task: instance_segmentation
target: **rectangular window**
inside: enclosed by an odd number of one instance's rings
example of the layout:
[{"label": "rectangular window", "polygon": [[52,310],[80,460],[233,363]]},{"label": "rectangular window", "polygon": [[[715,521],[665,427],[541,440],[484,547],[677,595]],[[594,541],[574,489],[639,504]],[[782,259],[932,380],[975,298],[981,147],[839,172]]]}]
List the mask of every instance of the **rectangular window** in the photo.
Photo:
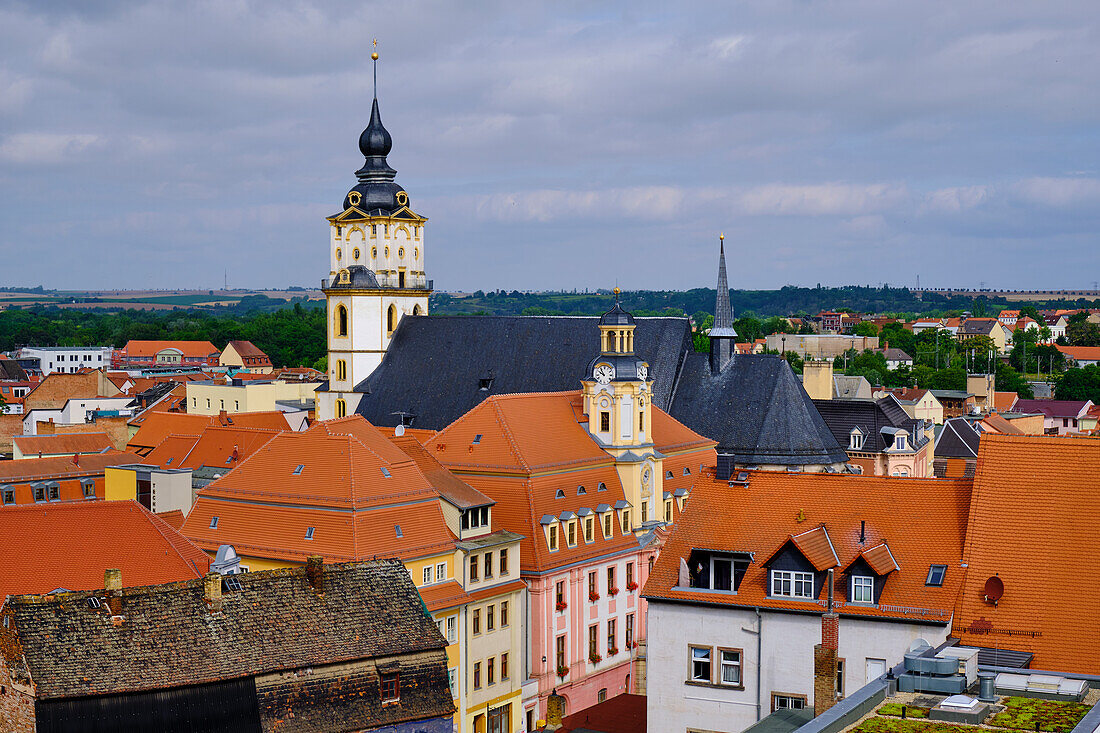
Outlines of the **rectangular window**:
[{"label": "rectangular window", "polygon": [[598,598],[597,579],[597,573],[594,571],[588,573],[588,591],[590,600]]},{"label": "rectangular window", "polygon": [[15,494],[14,490],[10,489],[5,489],[3,492],[3,504],[15,504]]},{"label": "rectangular window", "polygon": [[558,528],[555,524],[548,527],[549,538],[548,541],[550,550],[555,552],[558,548]]},{"label": "rectangular window", "polygon": [[613,536],[612,521],[612,517],[611,512],[605,512],[603,520],[603,530],[605,538],[609,538]]},{"label": "rectangular window", "polygon": [[634,585],[634,563],[629,561],[626,565],[626,584],[629,591],[630,586]]},{"label": "rectangular window", "polygon": [[590,625],[588,631],[588,651],[590,660],[594,659],[598,654],[598,625]]},{"label": "rectangular window", "polygon": [[448,681],[450,692],[451,698],[457,698],[456,687],[456,675],[457,671],[454,667],[448,670]]},{"label": "rectangular window", "polygon": [[486,614],[486,631],[493,631],[495,628],[495,606],[491,604],[487,607]]},{"label": "rectangular window", "polygon": [[584,518],[584,537],[586,542],[589,543],[594,541],[594,518],[590,516]]},{"label": "rectangular window", "polygon": [[710,683],[712,680],[711,670],[712,650],[710,647],[704,647],[690,646],[690,681]]},{"label": "rectangular window", "polygon": [[495,684],[495,657],[489,657],[486,663],[486,680],[488,685],[491,685]]},{"label": "rectangular window", "polygon": [[446,563],[438,563],[436,567],[435,573],[437,581],[441,581],[445,580],[447,576]]},{"label": "rectangular window", "polygon": [[644,412],[639,412],[638,429],[640,433],[644,433],[645,429],[645,423],[644,416],[645,418]]},{"label": "rectangular window", "polygon": [[474,609],[472,617],[472,633],[475,635],[480,634],[481,630],[481,622],[480,609]]},{"label": "rectangular window", "polygon": [[625,640],[626,648],[628,649],[632,647],[634,642],[634,614],[629,614],[626,616],[625,629]]},{"label": "rectangular window", "polygon": [[558,671],[564,670],[567,664],[566,655],[566,639],[564,635],[557,637],[555,641],[556,659],[556,664]]},{"label": "rectangular window", "polygon": [[488,552],[484,554],[484,578],[491,578],[493,574],[493,561],[492,563],[493,553]]},{"label": "rectangular window", "polygon": [[499,573],[501,576],[505,576],[509,574],[508,561],[508,551],[506,548],[500,550],[499,569]]},{"label": "rectangular window", "polygon": [[500,623],[501,627],[507,627],[509,624],[509,608],[508,601],[500,601]]},{"label": "rectangular window", "polygon": [[473,679],[473,683],[474,689],[481,689],[481,662],[474,662]]},{"label": "rectangular window", "polygon": [[782,709],[802,709],[806,707],[807,700],[805,695],[800,695],[772,692],[772,712]]},{"label": "rectangular window", "polygon": [[623,509],[621,515],[621,526],[623,534],[627,534],[631,531],[630,514],[629,509]]},{"label": "rectangular window", "polygon": [[500,659],[500,676],[501,680],[506,680],[509,678],[508,657],[508,653],[502,653]]},{"label": "rectangular window", "polygon": [[610,596],[618,590],[615,581],[615,566],[610,566],[607,570],[607,591]]},{"label": "rectangular window", "polygon": [[607,622],[607,653],[610,656],[617,652],[617,646],[616,619],[609,619]]},{"label": "rectangular window", "polygon": [[610,431],[610,413],[607,411],[601,411],[600,416],[600,432],[606,432]]},{"label": "rectangular window", "polygon": [[423,584],[428,584],[432,583],[433,575],[433,570],[431,566],[426,566],[428,567],[423,568]]},{"label": "rectangular window", "polygon": [[723,649],[719,648],[720,672],[720,677],[719,681],[721,685],[738,686],[742,685],[741,671],[742,665],[742,652],[738,649]]},{"label": "rectangular window", "polygon": [[571,520],[567,524],[567,542],[568,546],[573,547],[576,543],[576,522]]},{"label": "rectangular window", "polygon": [[449,643],[455,643],[457,640],[457,616],[453,615],[447,618],[447,632],[446,636]]},{"label": "rectangular window", "polygon": [[49,500],[56,501],[60,499],[59,492],[59,484],[50,484],[48,487],[48,492]]},{"label": "rectangular window", "polygon": [[837,664],[836,695],[838,699],[845,697],[844,688],[845,690],[844,681],[844,659],[838,659]]},{"label": "rectangular window", "polygon": [[479,580],[478,563],[478,555],[471,555],[469,558],[469,577],[470,581],[475,582]]},{"label": "rectangular window", "polygon": [[383,703],[388,702],[396,701],[400,699],[400,681],[398,673],[381,674],[381,699]]},{"label": "rectangular window", "polygon": [[673,520],[673,503],[671,499],[665,500],[664,504],[665,522],[670,524]]},{"label": "rectangular window", "polygon": [[926,580],[926,586],[942,586],[943,584],[946,570],[946,565],[931,565]]},{"label": "rectangular window", "polygon": [[648,501],[642,501],[641,506],[641,521],[643,525],[648,521]]},{"label": "rectangular window", "polygon": [[772,595],[799,598],[813,598],[813,573],[772,570]]},{"label": "rectangular window", "polygon": [[556,584],[556,604],[559,608],[565,604],[565,590],[564,592],[565,581],[558,581]]},{"label": "rectangular window", "polygon": [[851,587],[852,594],[851,599],[853,603],[873,603],[873,590],[874,578],[867,576],[854,576],[851,578],[852,588]]}]

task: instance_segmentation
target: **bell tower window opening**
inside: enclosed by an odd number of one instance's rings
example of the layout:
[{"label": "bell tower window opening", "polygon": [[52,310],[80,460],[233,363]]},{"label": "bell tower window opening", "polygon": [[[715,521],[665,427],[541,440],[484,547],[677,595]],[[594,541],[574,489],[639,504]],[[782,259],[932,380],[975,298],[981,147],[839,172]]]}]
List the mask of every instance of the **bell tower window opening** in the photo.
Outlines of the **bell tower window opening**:
[{"label": "bell tower window opening", "polygon": [[337,399],[335,406],[335,414],[337,418],[341,418],[346,416],[346,402],[342,399]]},{"label": "bell tower window opening", "polygon": [[342,252],[341,248],[337,247],[335,252],[336,258],[339,261],[342,257]]},{"label": "bell tower window opening", "polygon": [[600,428],[601,432],[606,432],[610,431],[610,411],[601,411],[600,416]]},{"label": "bell tower window opening", "polygon": [[345,360],[342,359],[337,361],[336,370],[337,381],[338,380],[342,381],[347,379],[347,366]]},{"label": "bell tower window opening", "polygon": [[405,286],[405,273],[403,270],[398,272],[398,287],[403,289]]},{"label": "bell tower window opening", "polygon": [[345,337],[348,335],[348,312],[346,307],[342,304],[337,306],[335,317],[335,328],[336,336]]},{"label": "bell tower window opening", "polygon": [[420,307],[418,304],[414,306],[413,313],[414,316],[418,316],[422,314],[421,313]]},{"label": "bell tower window opening", "polygon": [[395,306],[391,304],[387,312],[387,335],[391,335],[396,327],[397,315]]}]

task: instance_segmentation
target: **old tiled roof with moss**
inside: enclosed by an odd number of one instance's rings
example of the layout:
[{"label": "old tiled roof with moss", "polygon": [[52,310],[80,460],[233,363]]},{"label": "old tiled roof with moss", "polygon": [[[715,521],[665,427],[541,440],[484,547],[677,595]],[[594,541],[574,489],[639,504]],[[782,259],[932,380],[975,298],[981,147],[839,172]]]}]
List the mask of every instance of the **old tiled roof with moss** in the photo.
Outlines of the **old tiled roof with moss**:
[{"label": "old tiled roof with moss", "polygon": [[[1004,648],[1034,653],[1033,668],[1100,674],[1100,615],[1097,610],[1096,588],[1100,588],[1100,566],[1097,562],[1096,543],[1100,528],[1100,438],[1086,437],[987,434],[981,441],[970,511],[966,549],[967,577],[957,604],[953,632],[967,645]],[[994,575],[1001,579],[1005,592],[995,605],[985,599],[985,582]]]},{"label": "old tiled roof with moss", "polygon": [[[0,648],[16,679],[33,681],[38,699],[83,697],[179,687],[351,661],[438,650],[441,656],[447,644],[424,607],[405,567],[397,559],[324,566],[322,592],[313,589],[304,568],[259,571],[234,576],[241,590],[224,589],[220,609],[211,609],[204,594],[204,579],[122,590],[120,618],[113,618],[105,603],[93,608],[88,599],[105,597],[105,591],[11,597],[3,611],[6,623],[0,629]],[[450,707],[450,699],[439,701],[442,709]],[[435,694],[447,695],[445,682]]]}]

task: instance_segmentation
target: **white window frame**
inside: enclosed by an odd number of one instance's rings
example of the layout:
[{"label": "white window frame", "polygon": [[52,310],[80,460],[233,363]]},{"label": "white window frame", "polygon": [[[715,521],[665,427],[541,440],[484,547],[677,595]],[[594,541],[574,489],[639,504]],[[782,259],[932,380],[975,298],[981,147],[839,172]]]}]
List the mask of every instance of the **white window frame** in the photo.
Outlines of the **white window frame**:
[{"label": "white window frame", "polygon": [[[813,599],[814,573],[795,571],[771,570],[771,596],[786,597],[802,599]],[[797,592],[800,586],[805,589],[808,584],[808,589],[803,593]]]},{"label": "white window frame", "polygon": [[446,623],[447,629],[446,637],[449,643],[456,643],[457,639],[457,615],[452,615],[447,617]]},{"label": "white window frame", "polygon": [[442,581],[446,579],[447,575],[447,569],[445,561],[444,563],[438,563],[436,566],[435,573],[437,581]]},{"label": "white window frame", "polygon": [[431,565],[428,565],[423,568],[422,577],[423,581],[423,585],[431,584],[433,581],[433,569]]},{"label": "white window frame", "polygon": [[868,576],[853,575],[851,578],[851,602],[871,604],[874,602],[874,577]]},{"label": "white window frame", "polygon": [[[734,649],[725,649],[719,648],[719,672],[718,683],[725,686],[736,687],[740,687],[743,685],[742,676],[742,652]],[[730,681],[726,679],[726,669],[731,669],[736,670],[736,681]],[[734,659],[727,661],[727,655],[733,657]]]},{"label": "white window frame", "polygon": [[862,450],[864,443],[864,437],[861,431],[857,428],[853,428],[849,435],[850,439],[849,450]]},{"label": "white window frame", "polygon": [[[691,645],[689,648],[689,681],[710,684],[713,682],[713,648],[708,646],[701,646]],[[707,674],[706,678],[699,676],[696,672],[696,663],[706,664]]]}]

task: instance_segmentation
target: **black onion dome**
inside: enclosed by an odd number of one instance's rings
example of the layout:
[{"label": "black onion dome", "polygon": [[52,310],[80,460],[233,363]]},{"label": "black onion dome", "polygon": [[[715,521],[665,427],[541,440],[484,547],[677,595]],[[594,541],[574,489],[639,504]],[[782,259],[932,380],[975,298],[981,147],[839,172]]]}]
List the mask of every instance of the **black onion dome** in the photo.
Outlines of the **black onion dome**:
[{"label": "black onion dome", "polygon": [[613,326],[636,325],[633,316],[628,312],[622,308],[620,304],[616,302],[613,308],[603,315],[599,321],[599,325],[604,326]]},{"label": "black onion dome", "polygon": [[359,181],[344,198],[343,210],[353,207],[368,213],[379,211],[391,213],[408,204],[408,196],[402,187],[395,182],[396,170],[389,166],[386,158],[392,147],[391,135],[382,124],[377,97],[372,104],[370,121],[359,137],[359,148],[365,159],[363,166],[355,173]]}]

